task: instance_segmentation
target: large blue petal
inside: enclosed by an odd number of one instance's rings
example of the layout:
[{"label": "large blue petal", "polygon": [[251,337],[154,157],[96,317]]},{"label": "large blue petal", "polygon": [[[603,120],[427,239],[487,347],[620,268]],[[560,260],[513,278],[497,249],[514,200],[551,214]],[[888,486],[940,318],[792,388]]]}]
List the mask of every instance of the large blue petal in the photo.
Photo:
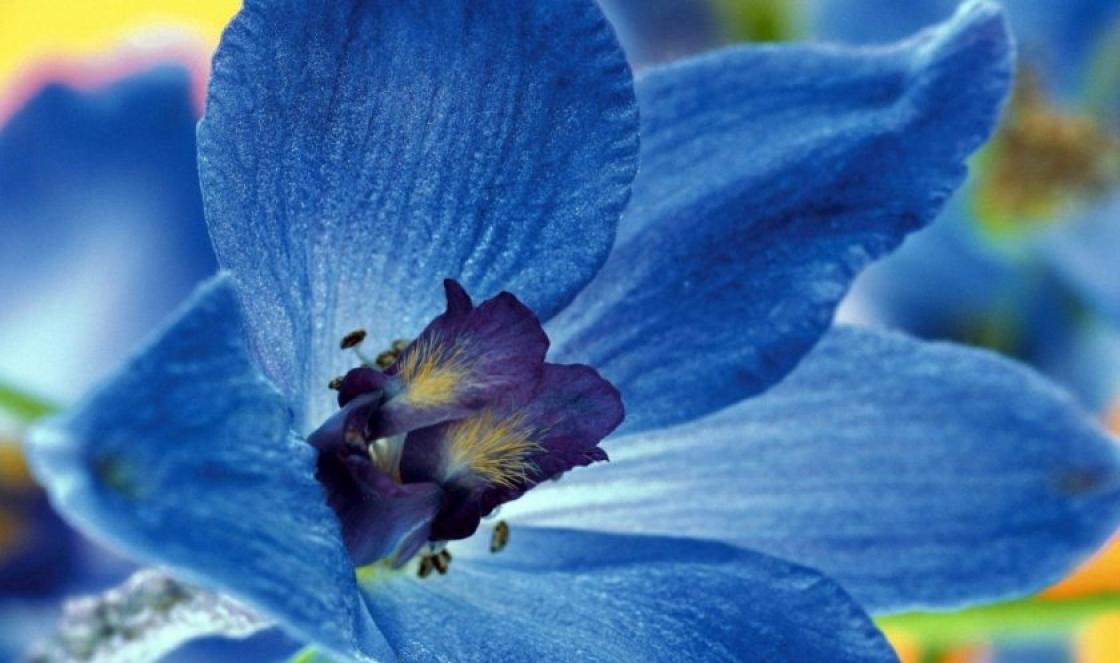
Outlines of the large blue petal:
[{"label": "large blue petal", "polygon": [[643,132],[642,168],[613,253],[592,284],[548,327],[559,361],[589,363],[620,388],[627,403],[629,431],[686,420],[761,391],[789,371],[826,328],[853,275],[873,259],[895,248],[905,235],[930,221],[965,174],[964,159],[989,134],[1009,80],[1009,46],[1004,24],[993,4],[973,4],[944,26],[895,47],[876,50],[849,50],[815,47],[740,47],[654,71],[638,82]]},{"label": "large blue petal", "polygon": [[195,162],[195,118],[189,75],[177,67],[162,67],[91,92],[79,92],[55,83],[44,88],[0,129],[0,299],[3,303],[0,319],[0,378],[59,399],[74,398],[115,366],[118,359],[188,295],[193,287],[216,270],[205,228]]},{"label": "large blue petal", "polygon": [[[1041,73],[1046,81],[1063,90],[1073,92],[1084,82],[1085,67],[1120,19],[1120,4],[1113,0],[1000,0],[1019,43],[1024,61]],[[814,0],[810,3],[812,17],[810,30],[819,38],[844,41],[850,43],[882,43],[892,41],[950,16],[960,0]]]},{"label": "large blue petal", "polygon": [[170,567],[180,576],[244,598],[304,638],[342,652],[385,653],[385,644],[362,608],[352,567],[342,543],[338,523],[313,475],[315,450],[290,432],[291,414],[279,392],[260,375],[250,359],[241,316],[229,278],[222,276],[206,285],[162,334],[112,379],[71,412],[36,429],[25,447],[34,470],[59,510],[92,536],[101,537],[144,561]]},{"label": "large blue petal", "polygon": [[544,318],[569,301],[606,259],[637,163],[637,116],[628,66],[604,17],[592,0],[524,0],[367,2],[359,0],[249,0],[227,30],[215,59],[206,117],[199,129],[201,175],[208,219],[220,263],[234,272],[257,350],[269,375],[292,396],[309,389],[323,392],[311,421],[331,411],[326,383],[354,363],[337,349],[338,338],[356,327],[367,328],[374,353],[394,339],[413,336],[443,308],[442,278],[454,277],[480,299],[508,289]]},{"label": "large blue petal", "polygon": [[945,344],[926,344],[897,336],[839,328],[829,333],[793,373],[767,393],[698,422],[619,440],[606,447],[613,461],[598,469],[569,473],[560,483],[541,487],[503,510],[503,517],[544,524],[674,534],[726,540],[814,567],[835,579],[871,610],[951,606],[1026,592],[1059,578],[1074,562],[1105,540],[1120,519],[1120,457],[1117,446],[1064,394],[1028,370],[988,352]]},{"label": "large blue petal", "polygon": [[497,555],[479,549],[479,536],[454,548],[455,558],[447,575],[417,579],[409,575],[374,581],[364,587],[369,606],[401,660],[413,662],[446,661],[589,661],[634,662],[698,660],[713,661],[895,661],[884,638],[844,591],[813,571],[759,554],[699,540],[622,536],[578,531],[514,528],[508,547]]}]

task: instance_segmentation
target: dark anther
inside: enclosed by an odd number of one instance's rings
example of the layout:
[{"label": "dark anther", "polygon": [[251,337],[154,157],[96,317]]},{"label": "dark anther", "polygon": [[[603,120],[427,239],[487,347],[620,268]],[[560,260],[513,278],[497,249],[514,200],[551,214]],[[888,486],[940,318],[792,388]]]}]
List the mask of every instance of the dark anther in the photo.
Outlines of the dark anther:
[{"label": "dark anther", "polygon": [[490,552],[495,553],[499,552],[505,548],[508,543],[510,535],[510,529],[506,521],[502,520],[497,523],[493,532],[490,545]]},{"label": "dark anther", "polygon": [[340,349],[348,349],[357,346],[363,342],[367,334],[364,329],[358,329],[347,334],[340,340]]},{"label": "dark anther", "polygon": [[409,342],[403,339],[399,339],[394,341],[389,349],[379,354],[375,359],[375,363],[378,368],[385,369],[392,365],[398,359],[401,354],[408,346]]},{"label": "dark anther", "polygon": [[451,558],[449,553],[445,549],[431,558],[433,565],[440,575],[443,575],[447,573]]},{"label": "dark anther", "polygon": [[335,377],[328,383],[328,388],[337,392],[341,387],[343,381],[343,377]]},{"label": "dark anther", "polygon": [[433,561],[434,557],[428,556],[421,556],[418,572],[418,577],[425,578],[430,575],[434,567]]}]

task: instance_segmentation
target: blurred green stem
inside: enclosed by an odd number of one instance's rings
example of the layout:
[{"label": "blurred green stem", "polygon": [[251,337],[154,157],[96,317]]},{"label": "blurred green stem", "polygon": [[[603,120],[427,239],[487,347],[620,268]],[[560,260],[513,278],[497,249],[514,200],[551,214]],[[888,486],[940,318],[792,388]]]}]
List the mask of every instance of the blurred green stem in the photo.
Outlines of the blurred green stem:
[{"label": "blurred green stem", "polygon": [[880,627],[904,633],[915,638],[924,646],[934,647],[981,642],[1019,637],[1035,634],[1066,632],[1077,627],[1089,619],[1113,612],[1120,612],[1120,592],[1103,592],[1095,595],[1060,600],[1056,599],[1030,598],[985,605],[947,613],[910,613],[880,617],[875,620]]},{"label": "blurred green stem", "polygon": [[57,408],[53,403],[27,393],[5,382],[0,381],[0,410],[13,416],[23,423],[29,423],[41,417],[55,412]]}]

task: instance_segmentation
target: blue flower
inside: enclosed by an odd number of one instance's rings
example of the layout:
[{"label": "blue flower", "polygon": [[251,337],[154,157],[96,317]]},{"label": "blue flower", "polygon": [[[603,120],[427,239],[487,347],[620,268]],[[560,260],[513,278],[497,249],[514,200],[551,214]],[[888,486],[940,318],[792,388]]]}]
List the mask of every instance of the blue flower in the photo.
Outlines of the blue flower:
[{"label": "blue flower", "polygon": [[[1092,349],[1105,324],[1120,330],[1120,294],[1112,265],[1120,240],[1117,212],[1120,191],[1120,4],[1106,0],[1038,1],[1003,0],[1009,20],[1020,42],[1016,93],[992,143],[977,160],[974,175],[949,205],[940,221],[862,277],[853,292],[868,316],[925,337],[961,339],[986,345],[1027,360],[1075,388],[1089,405],[1103,407],[1120,392],[1101,366],[1115,367]],[[890,40],[952,13],[956,0],[899,3],[871,0],[823,0],[817,4],[816,33],[826,38],[863,43]],[[1068,371],[1070,364],[1097,366],[1096,375]]]},{"label": "blue flower", "polygon": [[[241,598],[304,640],[354,660],[892,660],[892,654],[864,611],[951,605],[1029,591],[1057,577],[1102,539],[1120,514],[1120,463],[1111,442],[1061,392],[1020,367],[984,352],[829,326],[853,274],[929,221],[965,175],[963,160],[986,138],[1008,85],[1010,48],[1000,13],[988,3],[971,4],[946,24],[891,47],[861,51],[814,47],[734,48],[650,72],[634,84],[608,24],[591,0],[366,3],[359,0],[249,1],[222,37],[199,137],[200,171],[209,228],[223,273],[199,290],[159,335],[79,407],[39,429],[28,445],[35,469],[69,518],[138,557]],[[493,505],[516,496],[488,536],[464,537]],[[598,442],[618,423],[617,387],[627,417],[601,448]]]},{"label": "blue flower", "polygon": [[80,92],[55,82],[46,86],[0,128],[0,223],[5,237],[0,246],[0,295],[5,303],[0,324],[0,341],[6,349],[0,361],[0,380],[60,400],[72,400],[105,375],[146,334],[216,268],[205,231],[194,155],[196,112],[186,71],[167,65],[90,92]]},{"label": "blue flower", "polygon": [[[0,127],[0,270],[0,293],[5,305],[0,317],[0,341],[6,349],[0,360],[0,384],[47,394],[61,401],[74,398],[112,368],[116,362],[216,268],[206,235],[194,157],[196,112],[189,77],[179,68],[167,66],[138,74],[85,93],[56,82],[46,84]],[[0,621],[0,659],[16,658],[37,633],[36,626],[53,623],[59,598],[67,592],[88,591],[118,581],[131,567],[87,545],[53,513],[43,492],[26,473],[16,440],[22,424],[10,421],[0,411]]]}]

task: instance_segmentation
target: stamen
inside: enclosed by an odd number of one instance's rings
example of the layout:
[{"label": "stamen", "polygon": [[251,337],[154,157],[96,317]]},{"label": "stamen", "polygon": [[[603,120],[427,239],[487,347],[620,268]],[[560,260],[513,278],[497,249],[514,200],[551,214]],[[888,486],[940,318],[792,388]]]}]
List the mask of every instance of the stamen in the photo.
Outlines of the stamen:
[{"label": "stamen", "polygon": [[386,369],[398,360],[401,354],[409,346],[409,341],[402,339],[397,339],[392,344],[389,350],[382,352],[376,357],[375,362],[376,366],[382,370]]},{"label": "stamen", "polygon": [[364,329],[357,329],[345,335],[340,342],[340,349],[350,349],[358,346],[365,340],[367,333]]},{"label": "stamen", "polygon": [[341,387],[343,381],[343,377],[339,376],[332,379],[328,384],[328,388],[331,390],[338,391]]},{"label": "stamen", "polygon": [[510,536],[510,528],[506,521],[502,520],[497,523],[493,531],[490,546],[490,553],[496,553],[500,552],[507,546]]},{"label": "stamen", "polygon": [[357,357],[360,363],[365,366],[372,366],[370,359],[361,349],[361,345],[367,336],[367,332],[363,329],[357,329],[345,335],[340,341],[339,345],[342,350],[352,349]]},{"label": "stamen", "polygon": [[440,575],[444,575],[448,572],[450,564],[453,558],[449,551],[445,548],[441,547],[438,552],[434,552],[422,553],[420,557],[417,572],[419,578],[427,578],[434,569]]}]

